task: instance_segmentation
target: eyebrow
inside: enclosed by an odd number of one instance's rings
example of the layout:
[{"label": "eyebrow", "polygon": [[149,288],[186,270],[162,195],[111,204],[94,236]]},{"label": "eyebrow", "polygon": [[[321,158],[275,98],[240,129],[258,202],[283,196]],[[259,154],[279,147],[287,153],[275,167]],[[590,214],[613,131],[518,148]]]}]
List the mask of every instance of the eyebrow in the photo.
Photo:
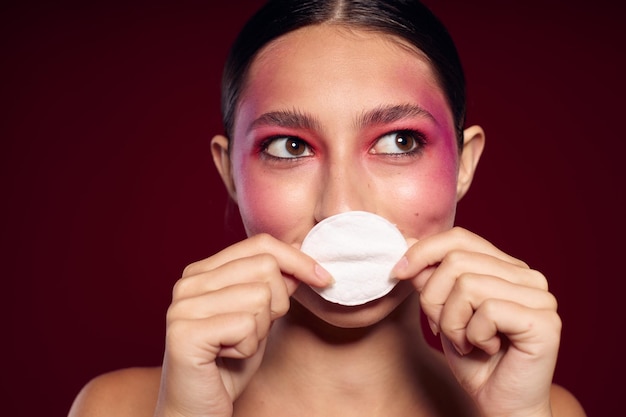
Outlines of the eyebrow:
[{"label": "eyebrow", "polygon": [[[404,119],[412,117],[425,117],[438,124],[436,120],[430,112],[420,106],[413,104],[402,104],[398,105],[381,106],[372,110],[366,111],[356,118],[355,122],[355,126],[360,129],[373,125],[389,124]],[[268,112],[263,114],[254,120],[249,127],[248,131],[263,126],[277,126],[296,129],[321,130],[321,125],[319,120],[312,116],[295,109],[293,110],[283,110]]]},{"label": "eyebrow", "polygon": [[319,130],[320,124],[317,119],[309,115],[294,109],[290,111],[284,110],[265,113],[260,116],[252,122],[248,130],[249,131],[261,126],[277,126],[298,129]]},{"label": "eyebrow", "polygon": [[356,127],[361,128],[373,125],[382,125],[392,123],[404,119],[414,117],[425,117],[431,120],[437,125],[437,121],[432,114],[420,106],[412,104],[402,104],[398,105],[382,106],[369,111],[365,112],[358,117],[356,121]]}]

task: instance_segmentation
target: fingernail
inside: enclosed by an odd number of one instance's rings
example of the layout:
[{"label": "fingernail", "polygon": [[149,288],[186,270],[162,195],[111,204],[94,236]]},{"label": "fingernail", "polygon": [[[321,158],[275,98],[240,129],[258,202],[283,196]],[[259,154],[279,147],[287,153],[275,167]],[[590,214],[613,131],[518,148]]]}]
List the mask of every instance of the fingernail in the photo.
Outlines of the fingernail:
[{"label": "fingernail", "polygon": [[399,275],[408,268],[409,262],[407,257],[403,256],[396,264],[393,268],[392,271],[392,277],[396,277]]},{"label": "fingernail", "polygon": [[331,274],[319,264],[315,264],[314,270],[316,275],[324,286],[329,286],[335,283],[335,281]]},{"label": "fingernail", "polygon": [[460,347],[453,343],[452,344],[452,345],[456,351],[460,356],[464,356],[464,352],[460,349]]},{"label": "fingernail", "polygon": [[428,318],[428,322],[431,330],[434,336],[437,336],[439,332],[439,330],[437,324],[430,318]]}]

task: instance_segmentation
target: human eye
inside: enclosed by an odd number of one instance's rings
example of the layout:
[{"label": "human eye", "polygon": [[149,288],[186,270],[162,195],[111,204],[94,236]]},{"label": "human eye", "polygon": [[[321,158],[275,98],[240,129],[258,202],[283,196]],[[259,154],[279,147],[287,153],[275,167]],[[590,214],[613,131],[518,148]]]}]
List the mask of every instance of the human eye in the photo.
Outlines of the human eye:
[{"label": "human eye", "polygon": [[424,136],[419,132],[411,130],[401,130],[388,133],[377,139],[373,147],[371,148],[370,153],[374,154],[391,155],[396,155],[400,156],[405,155],[412,155],[421,151],[426,143]]},{"label": "human eye", "polygon": [[291,159],[304,157],[314,155],[309,145],[304,141],[296,137],[288,136],[283,137],[276,137],[268,139],[263,145],[262,152],[269,157],[280,159]]}]

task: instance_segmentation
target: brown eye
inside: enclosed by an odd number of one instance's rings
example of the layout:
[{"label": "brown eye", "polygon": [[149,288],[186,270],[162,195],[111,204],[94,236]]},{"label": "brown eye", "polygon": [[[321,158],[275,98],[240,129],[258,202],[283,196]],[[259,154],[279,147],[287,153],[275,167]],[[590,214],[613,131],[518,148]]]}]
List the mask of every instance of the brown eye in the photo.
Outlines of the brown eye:
[{"label": "brown eye", "polygon": [[370,151],[373,154],[396,155],[411,154],[421,149],[424,144],[424,141],[420,133],[409,131],[395,131],[381,136],[376,142]]},{"label": "brown eye", "polygon": [[407,152],[412,150],[415,145],[415,138],[411,136],[404,133],[398,133],[395,138],[395,142],[397,147],[401,150]]},{"label": "brown eye", "polygon": [[272,157],[284,159],[290,159],[309,156],[313,154],[308,144],[302,140],[294,137],[280,137],[271,140],[265,147],[264,152]]},{"label": "brown eye", "polygon": [[285,147],[287,152],[294,156],[300,156],[306,151],[306,147],[304,143],[303,143],[299,140],[292,138],[290,138],[285,141]]}]

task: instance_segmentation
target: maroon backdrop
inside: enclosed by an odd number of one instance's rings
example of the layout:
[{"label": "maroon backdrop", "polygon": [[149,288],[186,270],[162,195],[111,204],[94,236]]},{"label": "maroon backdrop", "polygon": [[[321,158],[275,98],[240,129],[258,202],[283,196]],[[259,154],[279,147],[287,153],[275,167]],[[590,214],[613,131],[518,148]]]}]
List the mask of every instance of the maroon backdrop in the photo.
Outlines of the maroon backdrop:
[{"label": "maroon backdrop", "polygon": [[[206,257],[242,236],[238,221],[226,221],[226,197],[209,157],[209,137],[221,130],[219,115],[219,79],[228,44],[260,1],[242,1],[219,5],[201,1],[133,2],[118,6],[110,2],[3,3],[0,7],[1,69],[0,168],[3,282],[5,287],[2,318],[3,380],[9,384],[3,393],[4,416],[64,416],[80,387],[97,374],[122,367],[159,364],[163,350],[164,320],[172,286],[187,263]],[[596,0],[592,7],[569,1],[529,0],[524,2],[428,0],[457,40],[466,67],[469,89],[469,122],[483,124],[489,141],[472,190],[460,204],[458,222],[547,274],[565,324],[556,381],[574,391],[591,415],[612,415],[623,390],[624,357],[617,340],[624,322],[621,262],[624,228],[624,55],[623,10],[611,0]]]}]

